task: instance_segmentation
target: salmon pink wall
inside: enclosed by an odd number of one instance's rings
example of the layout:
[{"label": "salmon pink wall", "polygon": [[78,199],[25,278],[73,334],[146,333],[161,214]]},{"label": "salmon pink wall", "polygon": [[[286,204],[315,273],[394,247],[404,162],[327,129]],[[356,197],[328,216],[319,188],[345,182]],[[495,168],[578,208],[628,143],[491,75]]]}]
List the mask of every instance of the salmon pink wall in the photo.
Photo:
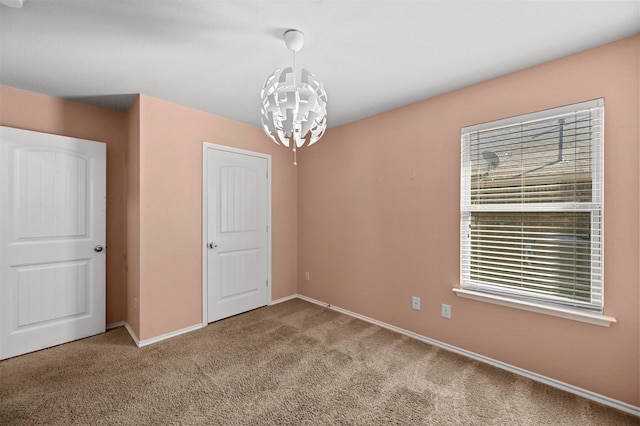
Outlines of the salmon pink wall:
[{"label": "salmon pink wall", "polygon": [[106,307],[106,320],[107,324],[125,320],[126,273],[126,178],[127,135],[126,114],[8,87],[0,85],[0,125],[41,132],[104,142],[107,146],[107,218]]},{"label": "salmon pink wall", "polygon": [[139,339],[144,340],[202,323],[202,141],[265,153],[272,155],[272,296],[273,300],[296,293],[297,240],[296,173],[290,153],[270,141],[261,129],[144,95],[139,96],[139,160],[130,155],[133,162],[129,169],[139,171],[139,184],[131,179],[132,191],[139,195],[139,207],[130,207],[130,213],[139,208],[139,255]]},{"label": "salmon pink wall", "polygon": [[[639,197],[640,35],[615,42],[327,131],[321,143],[300,151],[298,177],[298,293],[533,372],[640,407],[640,344]],[[455,297],[451,289],[460,286],[460,132],[462,127],[601,97],[605,98],[605,264],[604,268],[605,314],[616,317],[618,322],[608,328]],[[452,320],[440,317],[441,303],[452,305]],[[422,310],[411,310],[411,296],[421,296]],[[305,271],[310,271],[310,281],[305,281]]]},{"label": "salmon pink wall", "polygon": [[126,310],[126,321],[132,331],[136,336],[140,336],[140,312],[139,308],[140,292],[140,99],[138,96],[127,112],[128,138],[127,155],[127,190],[126,194],[127,210],[127,275]]}]

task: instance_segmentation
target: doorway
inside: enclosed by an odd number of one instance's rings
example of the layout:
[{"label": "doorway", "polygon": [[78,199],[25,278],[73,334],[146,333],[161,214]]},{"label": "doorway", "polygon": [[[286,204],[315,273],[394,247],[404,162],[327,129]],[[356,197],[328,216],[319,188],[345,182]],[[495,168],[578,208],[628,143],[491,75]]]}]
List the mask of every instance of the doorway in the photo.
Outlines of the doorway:
[{"label": "doorway", "polygon": [[203,142],[203,323],[205,324],[270,304],[271,299],[271,179],[271,159],[269,155]]}]

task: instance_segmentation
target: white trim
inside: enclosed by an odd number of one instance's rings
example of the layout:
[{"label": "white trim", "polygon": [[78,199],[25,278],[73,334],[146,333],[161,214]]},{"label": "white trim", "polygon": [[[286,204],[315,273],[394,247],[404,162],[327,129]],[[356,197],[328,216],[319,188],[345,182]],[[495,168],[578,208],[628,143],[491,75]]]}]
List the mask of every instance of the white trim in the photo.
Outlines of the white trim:
[{"label": "white trim", "polygon": [[441,348],[496,367],[573,394],[619,410],[636,416],[640,416],[640,407],[617,400],[570,384],[523,369],[443,342],[441,342],[415,333],[338,307],[298,294],[297,297],[312,303],[323,306],[342,313],[402,334]]},{"label": "white trim", "polygon": [[207,319],[208,313],[208,289],[207,246],[208,242],[207,227],[208,222],[207,217],[208,196],[207,185],[208,180],[207,171],[207,143],[203,141],[202,149],[201,153],[202,157],[201,173],[202,177],[201,187],[202,189],[201,198],[202,202],[201,209],[201,230],[202,238],[201,242],[202,258],[202,275],[201,279],[202,291],[202,326],[205,327],[208,323]]},{"label": "white trim", "polygon": [[140,348],[140,342],[138,338],[134,332],[133,331],[130,325],[125,321],[124,325],[130,336],[138,348],[139,346]]},{"label": "white trim", "polygon": [[301,298],[300,295],[296,294],[292,294],[292,295],[287,296],[270,302],[270,305],[273,305],[281,303],[286,301],[291,300],[295,298]]},{"label": "white trim", "polygon": [[207,143],[203,141],[202,150],[202,164],[201,168],[202,180],[202,188],[201,201],[202,199],[201,225],[202,241],[201,239],[202,261],[202,276],[201,280],[202,290],[202,326],[205,327],[208,323],[208,270],[207,247],[208,241],[207,228],[208,224],[207,215],[208,198],[207,183],[208,182],[207,169],[208,162],[206,153],[208,148]]},{"label": "white trim", "polygon": [[552,306],[530,301],[518,300],[511,298],[485,293],[476,292],[468,289],[453,288],[454,293],[459,297],[508,307],[573,320],[605,327],[609,327],[613,323],[617,322],[616,318],[600,314],[573,310],[559,306]]},{"label": "white trim", "polygon": [[207,211],[208,205],[207,192],[207,149],[214,149],[266,159],[267,163],[267,220],[267,273],[268,286],[267,295],[267,306],[272,303],[272,290],[273,286],[272,277],[272,202],[271,198],[272,186],[272,160],[271,155],[212,143],[206,141],[202,141],[202,228],[201,226],[202,237],[201,245],[202,251],[202,327],[208,325],[208,297],[207,278],[208,274],[207,249]]},{"label": "white trim", "polygon": [[550,118],[580,111],[604,107],[604,98],[599,98],[593,100],[576,103],[548,109],[531,113],[511,117],[465,127],[461,129],[462,133],[469,133],[499,128],[520,123],[527,123],[541,119]]},{"label": "white trim", "polygon": [[120,327],[125,325],[125,321],[119,321],[117,322],[111,323],[106,325],[106,330],[110,330],[115,328]]},{"label": "white trim", "polygon": [[142,347],[146,346],[168,339],[193,331],[198,330],[204,327],[202,324],[195,324],[195,325],[154,337],[154,338],[143,340],[139,340],[127,322],[126,321],[124,325],[127,330],[137,346]]}]

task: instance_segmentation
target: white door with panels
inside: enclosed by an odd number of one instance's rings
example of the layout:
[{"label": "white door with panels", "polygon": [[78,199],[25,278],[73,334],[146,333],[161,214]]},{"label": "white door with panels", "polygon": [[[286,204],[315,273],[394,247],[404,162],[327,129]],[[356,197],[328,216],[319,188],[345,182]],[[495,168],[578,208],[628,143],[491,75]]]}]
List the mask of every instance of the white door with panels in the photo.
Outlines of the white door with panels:
[{"label": "white door with panels", "polygon": [[270,304],[270,182],[269,177],[270,157],[266,155],[204,143],[203,148],[203,268],[204,322],[208,323]]},{"label": "white door with panels", "polygon": [[106,175],[106,145],[102,143],[0,126],[0,360],[97,334],[105,331],[105,297]]}]

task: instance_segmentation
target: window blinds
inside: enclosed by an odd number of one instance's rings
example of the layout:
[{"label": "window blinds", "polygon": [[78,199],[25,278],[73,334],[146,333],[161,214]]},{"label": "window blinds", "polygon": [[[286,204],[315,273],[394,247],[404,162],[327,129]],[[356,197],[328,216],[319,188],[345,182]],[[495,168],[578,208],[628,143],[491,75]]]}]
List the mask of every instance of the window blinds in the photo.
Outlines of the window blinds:
[{"label": "window blinds", "polygon": [[600,311],[602,306],[602,183],[603,99],[462,129],[462,166],[461,193],[462,227],[461,232],[462,288]]}]

